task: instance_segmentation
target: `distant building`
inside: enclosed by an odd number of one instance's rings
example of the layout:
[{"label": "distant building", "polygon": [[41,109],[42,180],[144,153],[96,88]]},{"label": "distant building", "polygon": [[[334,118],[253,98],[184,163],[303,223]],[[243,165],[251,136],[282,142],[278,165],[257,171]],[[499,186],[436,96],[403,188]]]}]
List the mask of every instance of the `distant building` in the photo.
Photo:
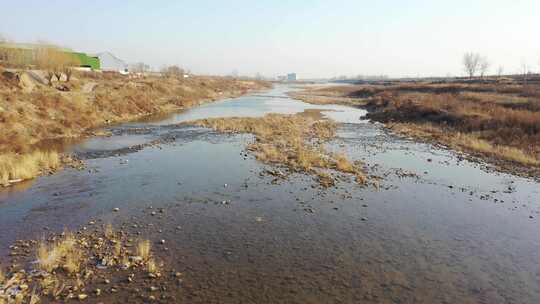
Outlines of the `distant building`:
[{"label": "distant building", "polygon": [[287,74],[287,81],[289,82],[293,82],[297,80],[297,76],[296,73],[291,73]]},{"label": "distant building", "polygon": [[128,74],[128,64],[123,61],[112,54],[108,52],[104,52],[96,55],[100,62],[101,70],[105,72],[117,72],[121,74]]}]

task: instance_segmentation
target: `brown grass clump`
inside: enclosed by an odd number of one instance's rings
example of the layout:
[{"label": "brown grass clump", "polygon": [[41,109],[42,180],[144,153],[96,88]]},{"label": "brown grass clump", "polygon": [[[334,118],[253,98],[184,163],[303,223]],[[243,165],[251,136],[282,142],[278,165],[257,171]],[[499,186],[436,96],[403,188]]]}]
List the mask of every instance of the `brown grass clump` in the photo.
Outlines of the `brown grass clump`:
[{"label": "brown grass clump", "polygon": [[[255,135],[256,140],[248,146],[248,150],[254,153],[257,159],[265,163],[285,165],[292,170],[311,173],[319,177],[319,181],[324,180],[320,185],[329,185],[327,177],[321,178],[321,169],[331,169],[346,173],[363,176],[362,170],[357,166],[350,163],[343,154],[337,156],[326,151],[322,145],[335,136],[337,125],[329,120],[320,120],[320,113],[305,112],[294,115],[270,114],[260,118],[220,118],[199,120],[191,123],[200,126],[208,127],[221,132],[236,133],[250,133]],[[365,179],[360,179],[361,183],[365,183]]]},{"label": "brown grass clump", "polygon": [[111,223],[107,223],[105,226],[105,230],[104,231],[105,237],[109,238],[113,238],[114,236],[114,231],[113,227]]},{"label": "brown grass clump", "polygon": [[148,273],[153,274],[159,273],[159,269],[157,264],[153,258],[149,260],[148,259],[147,268]]},{"label": "brown grass clump", "polygon": [[60,164],[60,158],[58,153],[53,151],[35,151],[30,153],[21,155],[19,154],[11,153],[0,155],[0,185],[6,185],[11,182],[29,179],[36,177],[42,172],[55,170],[59,168]]},{"label": "brown grass clump", "polygon": [[144,261],[148,261],[150,259],[151,255],[151,244],[149,240],[140,240],[137,245],[137,255],[143,259]]},{"label": "brown grass clump", "polygon": [[75,238],[72,233],[68,233],[59,241],[50,246],[49,246],[43,242],[39,245],[37,253],[37,261],[40,268],[41,269],[47,272],[51,272],[61,267],[69,273],[75,273],[79,271],[81,267],[81,263],[84,257],[82,251]]},{"label": "brown grass clump", "polygon": [[339,171],[350,173],[354,173],[357,171],[356,170],[355,166],[351,163],[349,161],[345,155],[343,154],[339,154],[335,156],[336,162],[336,169]]}]

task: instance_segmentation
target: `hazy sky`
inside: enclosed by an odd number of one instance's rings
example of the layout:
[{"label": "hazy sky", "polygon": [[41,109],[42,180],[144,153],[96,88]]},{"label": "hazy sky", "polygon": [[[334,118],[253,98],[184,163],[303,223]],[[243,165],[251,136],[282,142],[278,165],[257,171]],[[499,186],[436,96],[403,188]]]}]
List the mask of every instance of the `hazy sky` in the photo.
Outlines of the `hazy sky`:
[{"label": "hazy sky", "polygon": [[391,76],[463,75],[461,60],[464,51],[480,52],[491,60],[493,73],[501,65],[506,72],[517,72],[523,63],[528,63],[534,71],[540,70],[540,0],[455,0],[451,1],[393,0],[359,0],[337,1],[297,0],[280,1],[258,0],[199,1],[85,0],[0,0],[0,33],[18,42],[31,42],[41,39],[87,52],[109,51],[129,62],[144,61],[157,68],[167,64],[179,64],[197,73],[216,74],[229,74],[236,69],[240,74],[253,75],[258,72],[269,77],[294,71],[302,78],[365,74],[387,74]]}]

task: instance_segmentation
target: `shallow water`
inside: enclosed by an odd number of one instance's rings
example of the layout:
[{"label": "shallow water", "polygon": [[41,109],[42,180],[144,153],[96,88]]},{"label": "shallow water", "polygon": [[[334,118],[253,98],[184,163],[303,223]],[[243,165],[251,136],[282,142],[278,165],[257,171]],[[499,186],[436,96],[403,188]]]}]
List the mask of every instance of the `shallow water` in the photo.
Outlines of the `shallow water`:
[{"label": "shallow water", "polygon": [[[78,227],[93,219],[118,223],[124,222],[153,223],[156,228],[142,232],[152,239],[166,239],[170,250],[161,254],[170,267],[185,273],[185,284],[177,292],[176,299],[196,303],[236,303],[240,302],[299,303],[540,303],[540,283],[539,184],[531,180],[485,170],[482,165],[466,161],[453,152],[393,136],[385,132],[380,125],[362,121],[365,111],[346,107],[309,105],[286,97],[287,87],[282,86],[264,93],[209,104],[164,118],[112,127],[113,137],[90,139],[66,149],[85,157],[88,169],[81,171],[70,169],[37,180],[22,191],[0,192],[0,252],[5,254],[10,243],[17,238],[38,238],[46,228],[59,231],[64,227]],[[320,189],[311,177],[299,174],[278,182],[260,174],[266,167],[243,153],[244,144],[253,138],[248,135],[222,135],[205,129],[175,125],[180,122],[209,117],[261,116],[267,113],[298,113],[307,109],[325,109],[328,116],[343,123],[337,139],[328,145],[329,149],[345,152],[354,159],[363,160],[371,173],[382,177],[380,188],[358,186],[349,178],[339,182],[336,188]],[[146,211],[149,206],[166,208],[164,217],[150,217]],[[417,175],[403,177],[401,168]],[[143,145],[157,139],[168,139],[157,144]],[[116,206],[121,212],[110,212]]]}]

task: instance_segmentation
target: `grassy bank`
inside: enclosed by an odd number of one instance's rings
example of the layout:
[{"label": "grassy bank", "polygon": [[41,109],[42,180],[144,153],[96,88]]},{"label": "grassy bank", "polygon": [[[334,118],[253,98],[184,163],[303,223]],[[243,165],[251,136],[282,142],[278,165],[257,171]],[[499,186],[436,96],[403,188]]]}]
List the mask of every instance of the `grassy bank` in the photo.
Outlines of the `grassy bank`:
[{"label": "grassy bank", "polygon": [[237,133],[249,133],[255,135],[256,140],[248,146],[248,150],[255,154],[256,158],[264,163],[282,165],[295,172],[305,172],[315,175],[322,186],[330,186],[334,184],[334,178],[330,175],[328,170],[332,170],[353,175],[358,183],[364,184],[368,181],[360,165],[350,162],[344,154],[336,154],[330,153],[324,149],[323,143],[335,137],[336,124],[328,120],[323,120],[319,111],[309,111],[294,115],[270,114],[260,118],[220,118],[199,120],[189,123],[211,128],[220,132]]},{"label": "grassy bank", "polygon": [[51,172],[59,168],[60,164],[60,158],[58,153],[53,151],[34,151],[32,152],[23,154],[7,153],[0,155],[0,185],[8,185],[11,183],[18,182],[23,180],[30,179],[36,176],[40,175],[44,172]]},{"label": "grassy bank", "polygon": [[451,147],[458,150],[462,150],[483,158],[507,170],[522,173],[531,176],[538,176],[540,172],[540,85],[530,84],[526,86],[513,83],[417,83],[413,84],[396,83],[389,85],[361,85],[318,88],[296,93],[294,97],[313,103],[338,103],[362,107],[370,109],[369,118],[386,124],[397,132],[425,140],[432,140]]},{"label": "grassy bank", "polygon": [[186,79],[158,77],[147,77],[132,79],[119,75],[87,73],[74,74],[68,82],[59,82],[52,86],[40,83],[39,77],[25,71],[8,72],[0,69],[0,129],[3,133],[0,137],[0,184],[5,184],[9,181],[31,178],[41,171],[58,168],[59,156],[54,153],[35,151],[39,143],[45,140],[70,137],[78,137],[91,135],[91,130],[108,124],[132,120],[151,114],[173,111],[214,100],[241,95],[251,90],[261,89],[269,85],[265,83],[252,81],[244,81],[220,77],[191,77]]}]

